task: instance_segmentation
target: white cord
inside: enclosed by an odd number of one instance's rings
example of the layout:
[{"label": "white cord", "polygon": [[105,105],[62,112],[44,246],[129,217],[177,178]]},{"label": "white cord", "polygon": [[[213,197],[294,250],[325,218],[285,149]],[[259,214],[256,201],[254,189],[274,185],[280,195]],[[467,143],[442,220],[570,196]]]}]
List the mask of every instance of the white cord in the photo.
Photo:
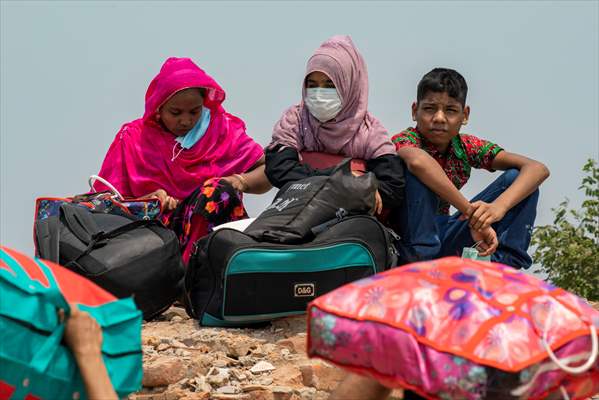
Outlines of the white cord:
[{"label": "white cord", "polygon": [[177,145],[179,145],[179,143],[177,141],[173,147],[172,152],[172,156],[171,161],[174,162],[175,160],[181,153],[184,149],[183,146],[175,155]]},{"label": "white cord", "polygon": [[[537,368],[532,377],[528,381],[528,382],[514,389],[510,393],[514,396],[519,397],[530,391],[531,387],[535,385],[536,380],[543,374],[546,372],[559,370],[559,368],[552,360],[547,360],[540,364],[538,370]],[[569,356],[562,358],[562,362],[569,364],[574,362],[578,362],[586,360],[589,357],[590,351],[588,351],[583,353],[579,353]]]},{"label": "white cord", "polygon": [[119,200],[123,200],[124,198],[116,188],[106,180],[103,178],[97,175],[91,175],[88,180],[89,185],[91,189],[95,192],[97,191],[94,187],[94,185],[95,181],[99,181],[109,188],[112,192],[117,198]]},{"label": "white cord", "polygon": [[591,353],[589,358],[586,363],[577,367],[571,367],[560,361],[551,349],[547,342],[548,327],[550,326],[553,318],[553,313],[550,311],[545,327],[542,338],[542,343],[550,358],[559,368],[568,373],[573,374],[580,374],[585,372],[593,366],[597,358],[599,351],[597,332],[596,328],[591,324],[589,323],[591,339]]},{"label": "white cord", "polygon": [[566,390],[563,385],[559,387],[564,400],[570,400],[570,398]]}]

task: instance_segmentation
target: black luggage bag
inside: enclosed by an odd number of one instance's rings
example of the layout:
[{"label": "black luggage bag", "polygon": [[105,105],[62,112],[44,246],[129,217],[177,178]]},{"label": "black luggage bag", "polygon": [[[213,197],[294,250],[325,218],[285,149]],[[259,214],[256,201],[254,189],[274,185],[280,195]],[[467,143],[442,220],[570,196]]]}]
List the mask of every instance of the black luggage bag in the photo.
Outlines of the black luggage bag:
[{"label": "black luggage bag", "polygon": [[374,174],[370,173],[354,176],[352,172],[351,159],[346,159],[335,168],[330,175],[312,176],[284,185],[277,193],[271,205],[266,208],[245,230],[248,235],[261,242],[296,244],[308,241],[314,238],[313,228],[334,219],[337,214],[341,212],[351,215],[373,215],[375,207],[375,196],[378,186],[378,182]]},{"label": "black luggage bag", "polygon": [[398,236],[371,216],[350,216],[342,219],[316,235],[311,242],[298,245],[259,242],[243,232],[226,228],[220,229],[198,241],[186,272],[184,297],[188,314],[205,326],[244,326],[267,321],[280,317],[304,313],[308,302],[321,295],[349,282],[369,276],[395,265],[397,257],[394,243]]},{"label": "black luggage bag", "polygon": [[184,270],[178,240],[174,233],[157,220],[136,220],[125,214],[119,215],[97,212],[72,204],[62,204],[59,215],[36,221],[34,226],[37,256],[60,264],[86,277],[119,298],[133,296],[136,303],[143,313],[145,319],[149,319],[159,314],[166,309],[182,294]]}]

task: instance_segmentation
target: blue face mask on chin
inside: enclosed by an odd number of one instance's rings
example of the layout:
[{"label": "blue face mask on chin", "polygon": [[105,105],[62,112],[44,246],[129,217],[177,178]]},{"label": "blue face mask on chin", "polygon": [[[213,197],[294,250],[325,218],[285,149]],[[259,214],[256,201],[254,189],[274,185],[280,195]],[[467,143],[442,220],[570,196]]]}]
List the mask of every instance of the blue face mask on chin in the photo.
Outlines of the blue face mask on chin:
[{"label": "blue face mask on chin", "polygon": [[195,145],[204,135],[209,127],[210,121],[210,111],[207,107],[203,107],[201,117],[193,128],[183,136],[180,136],[175,139],[180,145],[183,149],[189,149]]}]

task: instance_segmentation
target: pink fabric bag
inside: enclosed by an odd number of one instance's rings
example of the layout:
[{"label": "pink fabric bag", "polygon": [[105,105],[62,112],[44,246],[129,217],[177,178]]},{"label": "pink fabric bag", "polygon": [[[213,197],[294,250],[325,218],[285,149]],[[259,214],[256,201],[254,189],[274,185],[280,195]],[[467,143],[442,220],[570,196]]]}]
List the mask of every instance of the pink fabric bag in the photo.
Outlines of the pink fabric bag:
[{"label": "pink fabric bag", "polygon": [[310,356],[323,358],[351,371],[376,378],[385,386],[409,388],[430,399],[533,399],[552,398],[586,399],[599,391],[599,370],[597,328],[599,324],[599,313],[578,297],[505,265],[448,257],[439,260],[410,264],[344,286],[317,299],[309,305],[309,326],[308,349]]}]

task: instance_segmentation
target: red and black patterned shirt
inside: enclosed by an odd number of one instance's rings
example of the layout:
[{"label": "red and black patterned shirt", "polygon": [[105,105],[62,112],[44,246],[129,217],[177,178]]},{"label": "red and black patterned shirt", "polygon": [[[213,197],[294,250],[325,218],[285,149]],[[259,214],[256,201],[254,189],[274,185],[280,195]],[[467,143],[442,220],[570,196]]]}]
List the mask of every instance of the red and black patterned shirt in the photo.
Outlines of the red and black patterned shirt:
[{"label": "red and black patterned shirt", "polygon": [[[493,171],[491,165],[496,155],[503,150],[500,146],[489,141],[466,134],[459,134],[453,138],[445,153],[441,153],[430,143],[425,140],[415,128],[409,128],[393,136],[392,141],[398,149],[405,147],[421,148],[434,158],[441,166],[448,177],[457,189],[461,189],[466,183],[470,176],[472,168],[483,169]],[[438,214],[448,215],[450,206],[448,202],[440,200]]]}]

